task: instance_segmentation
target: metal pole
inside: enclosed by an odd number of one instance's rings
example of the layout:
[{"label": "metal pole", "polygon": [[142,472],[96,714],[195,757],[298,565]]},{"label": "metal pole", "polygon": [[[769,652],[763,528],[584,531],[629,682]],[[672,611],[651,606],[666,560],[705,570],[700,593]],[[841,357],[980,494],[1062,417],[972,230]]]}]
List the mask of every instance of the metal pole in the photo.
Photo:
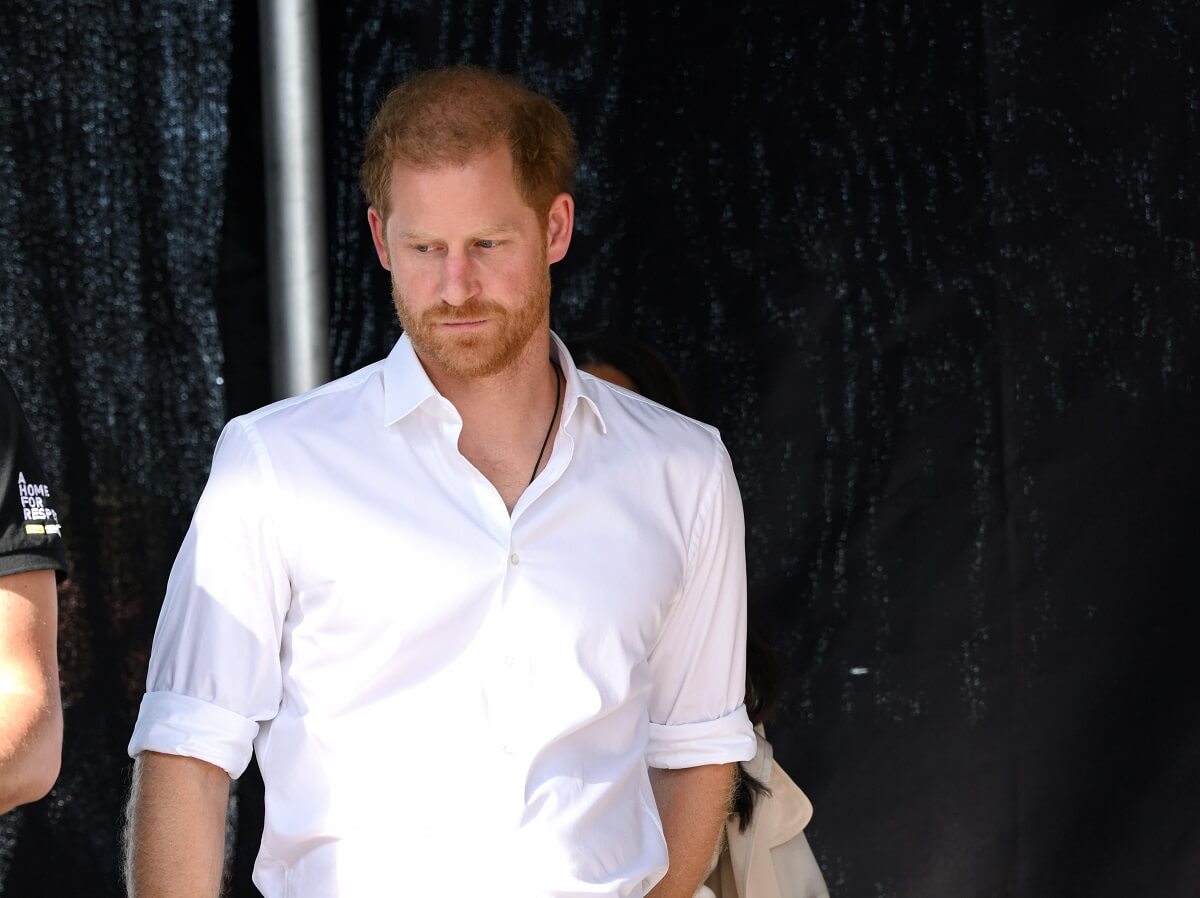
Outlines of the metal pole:
[{"label": "metal pole", "polygon": [[326,240],[318,69],[317,12],[315,0],[260,0],[259,9],[268,235],[268,267],[273,389],[277,397],[292,396],[329,380],[328,344],[327,247]]}]

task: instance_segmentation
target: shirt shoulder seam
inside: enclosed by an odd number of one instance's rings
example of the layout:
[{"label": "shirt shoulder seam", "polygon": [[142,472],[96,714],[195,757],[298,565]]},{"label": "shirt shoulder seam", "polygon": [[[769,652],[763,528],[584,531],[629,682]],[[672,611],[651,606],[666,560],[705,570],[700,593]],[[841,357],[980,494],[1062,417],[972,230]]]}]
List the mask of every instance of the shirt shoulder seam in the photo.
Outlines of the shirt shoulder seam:
[{"label": "shirt shoulder seam", "polygon": [[299,395],[282,399],[237,417],[241,421],[256,425],[261,421],[295,406],[303,404],[329,394],[333,394],[356,388],[382,370],[384,362],[378,361]]},{"label": "shirt shoulder seam", "polygon": [[[695,426],[705,432],[710,436],[719,439],[719,430],[713,426],[656,402],[642,395],[582,371],[577,372],[582,383],[587,383],[590,388],[593,384],[601,389],[606,390],[620,402],[629,401],[659,410],[681,421]],[[581,396],[593,403],[597,402],[595,396],[581,392]]]},{"label": "shirt shoulder seam", "polygon": [[269,517],[276,545],[281,561],[289,579],[292,580],[292,567],[289,554],[286,550],[279,514],[279,508],[281,501],[281,492],[278,479],[269,451],[257,430],[253,425],[257,419],[247,416],[238,416],[230,422],[237,425],[249,444],[254,455],[255,463],[263,477],[270,492],[270,500],[262,510],[264,515]]},{"label": "shirt shoulder seam", "polygon": [[720,465],[722,454],[727,454],[722,442],[718,439],[713,439],[713,454],[708,466],[708,482],[694,517],[689,535],[687,560],[685,576],[689,575],[696,561],[701,533],[711,510],[721,479]]},{"label": "shirt shoulder seam", "polygon": [[709,466],[709,481],[697,505],[688,536],[688,547],[678,592],[664,613],[662,625],[650,653],[656,651],[672,617],[678,610],[691,578],[697,555],[701,532],[711,507],[714,503],[720,477],[720,457],[725,448],[719,439],[713,439],[714,449],[713,458]]}]

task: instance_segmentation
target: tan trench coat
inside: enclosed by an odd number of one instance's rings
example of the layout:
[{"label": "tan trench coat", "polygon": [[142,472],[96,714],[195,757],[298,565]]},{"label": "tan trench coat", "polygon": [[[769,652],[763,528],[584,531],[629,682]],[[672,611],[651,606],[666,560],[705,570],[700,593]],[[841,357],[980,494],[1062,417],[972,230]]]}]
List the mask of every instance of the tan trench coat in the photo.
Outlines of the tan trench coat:
[{"label": "tan trench coat", "polygon": [[803,831],[813,814],[812,804],[803,792],[774,760],[771,744],[759,733],[757,756],[745,765],[749,772],[769,787],[771,794],[759,800],[747,831],[740,832],[737,817],[730,817],[725,827],[726,847],[721,851],[716,867],[705,884],[717,898],[829,898],[828,889]]}]

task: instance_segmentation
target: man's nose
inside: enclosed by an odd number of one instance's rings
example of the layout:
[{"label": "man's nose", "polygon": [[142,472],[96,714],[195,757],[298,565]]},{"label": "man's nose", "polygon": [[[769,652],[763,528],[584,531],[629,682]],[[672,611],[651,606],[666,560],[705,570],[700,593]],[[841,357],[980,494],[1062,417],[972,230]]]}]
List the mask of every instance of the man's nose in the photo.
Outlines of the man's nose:
[{"label": "man's nose", "polygon": [[449,250],[446,255],[443,272],[441,299],[449,305],[459,305],[478,294],[479,286],[475,265],[467,253],[461,251]]}]

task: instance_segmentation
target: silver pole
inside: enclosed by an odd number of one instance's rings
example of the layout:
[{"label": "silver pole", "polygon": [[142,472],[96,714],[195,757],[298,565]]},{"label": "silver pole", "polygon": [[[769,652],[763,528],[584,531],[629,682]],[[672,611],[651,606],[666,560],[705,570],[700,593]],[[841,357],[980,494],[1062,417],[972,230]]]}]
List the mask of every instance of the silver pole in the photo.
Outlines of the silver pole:
[{"label": "silver pole", "polygon": [[268,235],[268,276],[271,335],[273,391],[278,398],[297,394],[329,380],[328,339],[327,256],[318,71],[317,12],[315,0],[260,0],[259,9]]}]

